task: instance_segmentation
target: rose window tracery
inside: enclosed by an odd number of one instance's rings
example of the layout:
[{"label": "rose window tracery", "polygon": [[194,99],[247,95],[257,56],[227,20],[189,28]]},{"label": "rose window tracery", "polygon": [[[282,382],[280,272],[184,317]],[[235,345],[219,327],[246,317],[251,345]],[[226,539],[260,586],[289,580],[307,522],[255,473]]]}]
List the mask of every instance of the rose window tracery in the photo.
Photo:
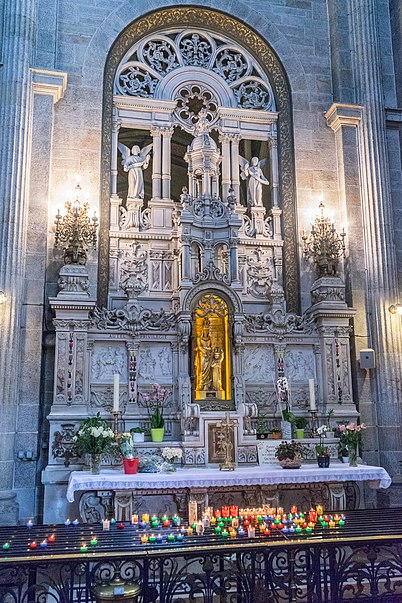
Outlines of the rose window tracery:
[{"label": "rose window tracery", "polygon": [[193,127],[198,120],[198,115],[201,109],[206,109],[206,117],[211,124],[217,119],[217,113],[218,101],[211,91],[204,86],[198,85],[189,85],[181,88],[175,98],[177,102],[177,107],[175,113],[178,119],[186,125]]},{"label": "rose window tracery", "polygon": [[[202,88],[202,75],[198,78],[200,71],[206,70],[209,74],[213,73],[223,80],[230,100],[229,106],[268,111],[275,111],[275,103],[271,87],[263,70],[247,51],[221,35],[184,29],[178,29],[158,34],[152,34],[132,47],[123,58],[117,70],[114,89],[115,94],[127,96],[139,96],[147,98],[169,98],[163,95],[165,78],[172,78],[175,72],[186,67],[195,67],[193,81],[199,82],[199,92],[192,92],[190,83],[184,93],[179,80],[173,91],[169,88],[169,94],[179,101],[176,115],[183,123],[192,124],[201,107],[207,109],[209,122],[214,120],[216,108],[221,104],[210,89]],[[188,80],[188,71],[186,74],[181,81]]]}]

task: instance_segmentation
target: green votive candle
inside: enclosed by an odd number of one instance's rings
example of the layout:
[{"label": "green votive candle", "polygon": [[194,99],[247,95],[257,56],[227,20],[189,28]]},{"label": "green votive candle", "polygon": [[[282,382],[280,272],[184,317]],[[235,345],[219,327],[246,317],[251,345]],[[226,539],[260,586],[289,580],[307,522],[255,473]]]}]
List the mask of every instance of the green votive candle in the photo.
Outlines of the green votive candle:
[{"label": "green votive candle", "polygon": [[153,544],[156,542],[156,536],[152,534],[152,535],[149,536],[149,541],[152,545]]},{"label": "green votive candle", "polygon": [[4,543],[2,546],[3,550],[8,550],[10,547],[10,543],[8,542]]},{"label": "green votive candle", "polygon": [[227,529],[223,530],[221,534],[223,536],[221,537],[227,538],[228,536],[229,535],[227,530],[225,530]]},{"label": "green votive candle", "polygon": [[175,537],[174,534],[169,534],[167,537],[167,541],[169,542],[173,542],[175,541]]},{"label": "green votive candle", "polygon": [[218,527],[215,527],[215,534],[220,535],[222,531],[222,528],[220,526],[216,526]]},{"label": "green votive candle", "polygon": [[98,542],[96,537],[92,537],[90,541],[90,544],[94,546],[98,543],[96,542]]}]

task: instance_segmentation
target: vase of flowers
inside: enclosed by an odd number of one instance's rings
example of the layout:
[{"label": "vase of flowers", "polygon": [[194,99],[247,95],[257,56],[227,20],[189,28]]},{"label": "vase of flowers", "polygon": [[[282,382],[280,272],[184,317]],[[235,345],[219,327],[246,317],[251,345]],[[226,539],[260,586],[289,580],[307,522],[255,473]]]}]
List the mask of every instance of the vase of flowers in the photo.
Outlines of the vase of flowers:
[{"label": "vase of flowers", "polygon": [[124,474],[133,474],[137,473],[138,469],[138,454],[134,444],[133,438],[131,432],[124,432],[124,433],[116,435],[116,441],[123,459]]},{"label": "vase of flowers", "polygon": [[172,471],[176,471],[176,462],[182,458],[182,450],[178,448],[169,447],[165,447],[162,451],[162,457],[164,458],[166,465],[163,470]]},{"label": "vase of flowers", "polygon": [[75,450],[78,456],[89,455],[90,459],[89,463],[91,472],[96,474],[100,472],[101,459],[101,455],[110,451],[114,440],[114,435],[113,431],[109,426],[107,422],[100,417],[100,412],[94,417],[88,418],[84,420],[80,428],[73,438]]},{"label": "vase of flowers", "polygon": [[323,445],[323,438],[328,431],[328,425],[321,425],[317,430],[319,437],[319,442],[316,446],[317,463],[320,468],[328,468],[330,464],[330,451],[328,447]]},{"label": "vase of flowers", "polygon": [[366,428],[366,427],[363,423],[359,425],[353,422],[349,422],[348,424],[343,424],[339,425],[340,437],[340,444],[342,448],[347,448],[349,455],[349,466],[353,467],[357,467],[357,458],[359,446],[361,445],[362,430]]},{"label": "vase of flowers", "polygon": [[278,460],[279,464],[284,468],[289,469],[300,468],[306,451],[306,447],[301,444],[292,440],[293,441],[287,442],[281,442],[277,448],[275,452],[275,456]]}]

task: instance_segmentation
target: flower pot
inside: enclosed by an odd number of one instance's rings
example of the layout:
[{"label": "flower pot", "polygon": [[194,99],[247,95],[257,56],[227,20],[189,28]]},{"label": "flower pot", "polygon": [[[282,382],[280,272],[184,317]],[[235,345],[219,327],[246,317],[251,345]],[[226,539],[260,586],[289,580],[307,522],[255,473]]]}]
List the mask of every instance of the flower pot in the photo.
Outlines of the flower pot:
[{"label": "flower pot", "polygon": [[304,437],[304,429],[296,429],[296,439],[303,439]]},{"label": "flower pot", "polygon": [[330,464],[330,456],[317,456],[317,463],[320,468],[328,468]]},{"label": "flower pot", "polygon": [[164,427],[160,428],[151,428],[151,438],[152,442],[161,442],[163,441],[164,433]]},{"label": "flower pot", "polygon": [[132,436],[133,442],[139,443],[143,443],[144,441],[145,434],[144,433],[132,432]]},{"label": "flower pot", "polygon": [[325,437],[328,438],[334,438],[334,431],[329,431],[325,432]]},{"label": "flower pot", "polygon": [[123,458],[123,462],[124,472],[126,474],[136,474],[138,470],[138,464],[139,460],[138,458],[126,459],[128,458]]},{"label": "flower pot", "polygon": [[273,430],[272,435],[272,439],[277,440],[281,439],[282,435],[283,434],[279,431],[274,432]]},{"label": "flower pot", "polygon": [[302,463],[302,457],[296,456],[295,458],[291,459],[288,458],[286,459],[279,460],[279,463],[283,469],[295,469],[300,468],[300,467]]},{"label": "flower pot", "polygon": [[349,464],[349,457],[347,456],[342,456],[342,463]]}]

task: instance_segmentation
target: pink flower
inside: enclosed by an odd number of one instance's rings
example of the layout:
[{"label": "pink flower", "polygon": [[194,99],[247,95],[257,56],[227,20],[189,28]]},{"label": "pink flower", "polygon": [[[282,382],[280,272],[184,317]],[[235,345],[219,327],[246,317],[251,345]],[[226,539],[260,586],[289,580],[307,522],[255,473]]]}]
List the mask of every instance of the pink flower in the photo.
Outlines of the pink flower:
[{"label": "pink flower", "polygon": [[357,424],[352,422],[351,422],[347,425],[347,429],[351,431],[352,431],[356,430],[357,426]]},{"label": "pink flower", "polygon": [[345,432],[346,431],[346,427],[345,425],[341,425],[340,424],[339,429],[341,432]]}]

